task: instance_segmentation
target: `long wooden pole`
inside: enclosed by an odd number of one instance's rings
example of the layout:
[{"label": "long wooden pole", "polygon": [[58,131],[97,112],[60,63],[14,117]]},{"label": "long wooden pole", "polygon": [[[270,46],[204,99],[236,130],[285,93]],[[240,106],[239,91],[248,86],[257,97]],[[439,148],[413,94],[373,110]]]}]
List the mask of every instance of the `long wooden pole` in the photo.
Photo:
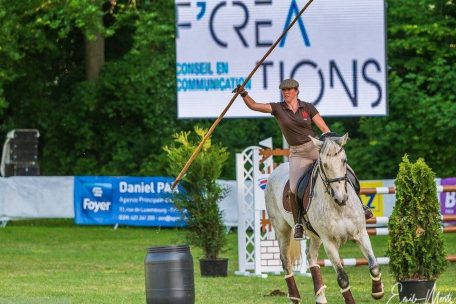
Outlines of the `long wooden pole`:
[{"label": "long wooden pole", "polygon": [[[222,112],[219,116],[214,122],[199,144],[175,180],[172,185],[173,190],[177,185],[192,163],[203,146],[205,142],[212,134],[217,125],[218,125],[237,97],[240,92],[236,92]],[[306,4],[301,10],[298,14],[269,49],[262,58],[257,64],[244,81],[242,85],[243,87],[247,84],[258,69],[263,63],[270,54],[275,48],[281,40],[293,26],[300,17],[308,7],[314,0],[309,0]]]}]

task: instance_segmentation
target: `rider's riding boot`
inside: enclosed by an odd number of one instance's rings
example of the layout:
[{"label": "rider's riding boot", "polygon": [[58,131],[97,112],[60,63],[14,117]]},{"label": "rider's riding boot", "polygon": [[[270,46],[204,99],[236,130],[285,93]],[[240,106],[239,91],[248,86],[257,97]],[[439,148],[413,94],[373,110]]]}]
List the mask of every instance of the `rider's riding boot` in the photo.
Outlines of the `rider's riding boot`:
[{"label": "rider's riding boot", "polygon": [[362,202],[361,198],[360,197],[360,185],[359,181],[351,167],[348,167],[347,171],[347,175],[349,179],[350,183],[353,187],[358,196],[359,200],[361,203],[364,211],[365,219],[367,220],[373,217],[373,214],[369,207],[365,206]]},{"label": "rider's riding boot", "polygon": [[362,202],[360,198],[361,203],[363,207],[365,218],[367,220],[373,217],[373,214],[369,207],[365,206]]},{"label": "rider's riding boot", "polygon": [[292,210],[293,218],[295,223],[294,232],[294,239],[297,240],[303,240],[304,228],[302,222],[302,208],[301,204],[298,203],[296,199],[296,195],[290,191],[289,194],[290,206]]}]

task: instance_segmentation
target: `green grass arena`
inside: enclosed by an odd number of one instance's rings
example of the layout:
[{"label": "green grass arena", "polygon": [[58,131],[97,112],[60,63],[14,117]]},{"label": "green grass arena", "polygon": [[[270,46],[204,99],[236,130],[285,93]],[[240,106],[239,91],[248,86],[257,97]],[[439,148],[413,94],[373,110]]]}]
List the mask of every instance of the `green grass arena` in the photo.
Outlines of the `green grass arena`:
[{"label": "green grass arena", "polygon": [[[146,254],[146,248],[151,246],[185,244],[185,229],[162,229],[121,227],[115,230],[111,227],[77,226],[70,220],[10,221],[5,228],[0,229],[0,304],[35,303],[65,304],[70,303],[145,303],[144,258]],[[229,275],[225,278],[204,278],[200,277],[198,259],[203,255],[198,248],[190,247],[194,259],[196,303],[289,303],[288,299],[276,290],[286,293],[287,289],[282,275],[271,275],[265,278],[235,276],[234,271],[238,269],[237,244],[237,232],[229,232],[228,241],[220,257],[229,257]],[[377,302],[370,297],[370,280],[367,266],[359,267],[346,267],[349,276],[353,294],[357,303],[389,303],[398,303],[394,279],[390,274],[388,265],[381,268],[385,286],[385,297]],[[437,281],[437,290],[446,300],[437,303],[456,303],[456,264],[450,264],[447,269]],[[341,303],[342,299],[333,269],[326,267],[322,271],[327,288],[326,295],[329,303]],[[296,280],[304,303],[314,303],[312,280],[308,277],[297,276]],[[385,256],[388,236],[372,236],[371,240],[376,256]],[[358,248],[349,242],[341,251],[341,258],[362,257]],[[456,234],[445,234],[446,247],[449,254],[456,254]],[[322,249],[320,257],[326,258]]]}]

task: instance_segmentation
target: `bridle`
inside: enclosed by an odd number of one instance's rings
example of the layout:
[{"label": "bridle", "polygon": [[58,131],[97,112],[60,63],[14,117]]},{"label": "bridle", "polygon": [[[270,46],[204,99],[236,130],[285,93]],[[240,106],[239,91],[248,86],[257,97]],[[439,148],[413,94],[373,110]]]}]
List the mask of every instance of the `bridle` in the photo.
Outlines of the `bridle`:
[{"label": "bridle", "polygon": [[[347,187],[348,177],[346,172],[344,176],[333,178],[328,178],[324,169],[321,162],[321,157],[319,157],[318,162],[318,166],[320,174],[319,174],[325,186],[326,190],[331,196],[333,199],[334,197],[334,191],[332,187],[331,188],[331,184],[337,182],[344,181],[345,192],[346,190],[347,192]],[[328,157],[335,157],[343,151],[343,147],[339,144],[340,148],[335,154],[331,155],[325,155]],[[336,203],[341,206],[345,205],[345,201],[341,202],[335,199]]]}]

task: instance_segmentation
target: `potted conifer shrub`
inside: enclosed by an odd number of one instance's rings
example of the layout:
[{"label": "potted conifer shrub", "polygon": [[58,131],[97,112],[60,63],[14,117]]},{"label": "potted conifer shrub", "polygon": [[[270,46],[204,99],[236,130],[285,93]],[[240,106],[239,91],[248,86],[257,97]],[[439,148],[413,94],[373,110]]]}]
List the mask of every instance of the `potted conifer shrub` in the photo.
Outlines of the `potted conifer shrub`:
[{"label": "potted conifer shrub", "polygon": [[399,171],[395,181],[396,191],[396,204],[389,221],[389,239],[387,253],[390,258],[390,269],[398,284],[399,296],[402,302],[424,302],[431,301],[436,280],[446,267],[446,251],[443,240],[442,223],[435,181],[435,175],[422,158],[418,159],[415,163],[411,163],[407,155],[405,155],[399,167]]},{"label": "potted conifer shrub", "polygon": [[[200,267],[202,276],[227,276],[228,259],[219,258],[220,252],[226,241],[225,228],[221,212],[218,205],[219,201],[226,196],[227,191],[216,182],[229,155],[225,147],[218,144],[214,144],[208,139],[180,182],[183,191],[173,193],[173,201],[177,208],[185,214],[187,225],[187,234],[189,242],[202,249],[204,258],[200,259]],[[168,157],[168,175],[177,176],[204,136],[207,130],[195,126],[195,134],[188,132],[181,132],[174,135],[174,144],[170,146],[165,146],[164,149]]]}]

